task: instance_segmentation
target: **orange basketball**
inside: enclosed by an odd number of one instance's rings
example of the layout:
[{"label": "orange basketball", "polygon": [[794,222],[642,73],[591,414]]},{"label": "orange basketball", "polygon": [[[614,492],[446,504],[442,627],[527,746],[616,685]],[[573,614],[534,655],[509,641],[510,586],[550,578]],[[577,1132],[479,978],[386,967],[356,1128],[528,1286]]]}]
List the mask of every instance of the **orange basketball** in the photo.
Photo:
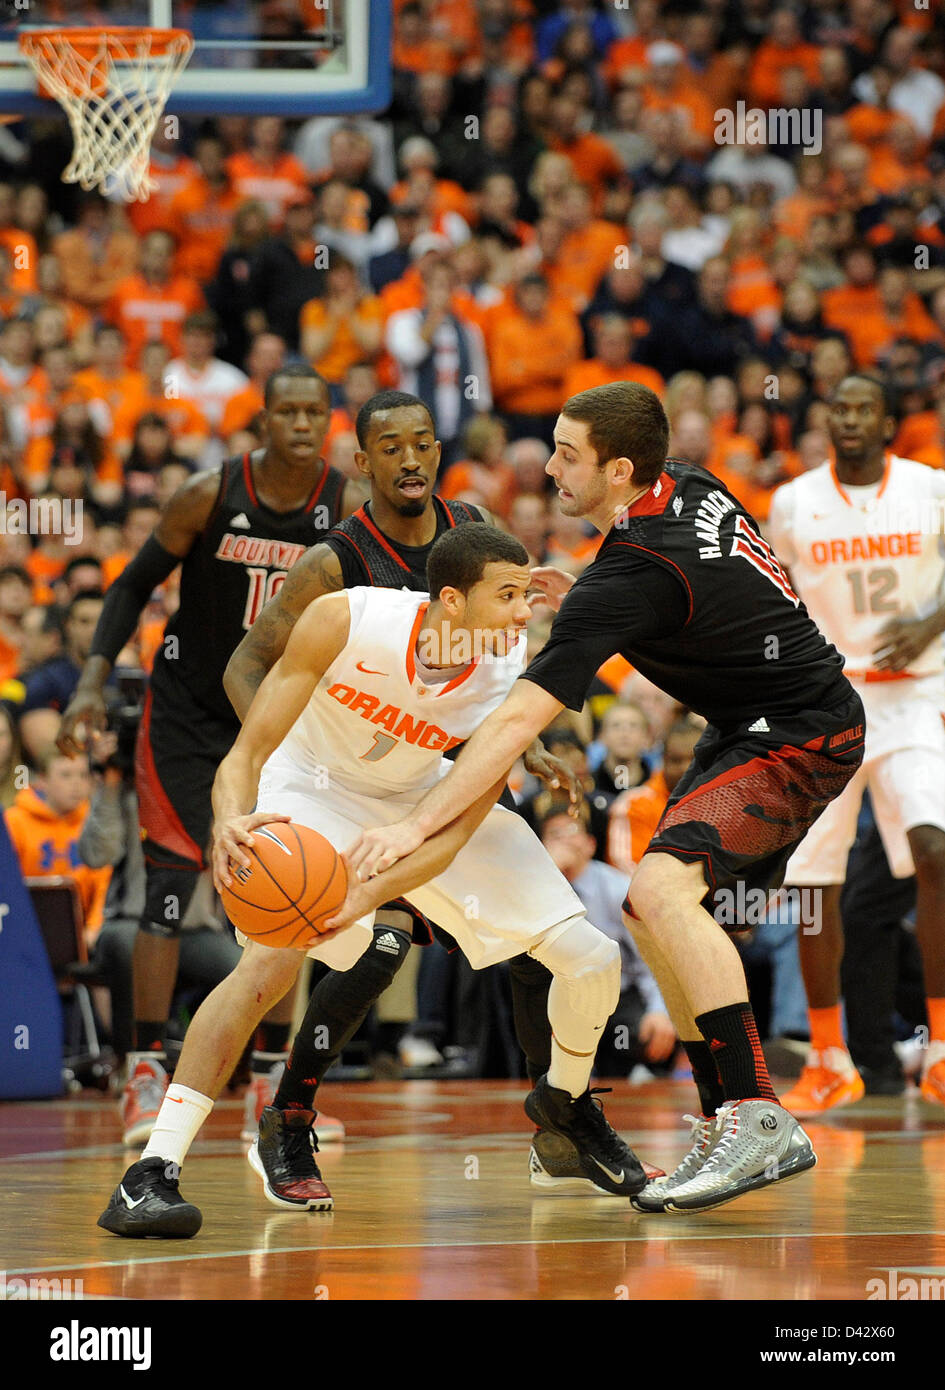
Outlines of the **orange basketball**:
[{"label": "orange basketball", "polygon": [[251,861],[250,868],[237,868],[232,874],[233,883],[220,894],[224,908],[233,925],[246,937],[275,948],[298,947],[325,930],[324,924],[342,904],[347,892],[347,874],[341,856],[325,837],[309,827],[291,822],[276,822],[253,829],[254,847],[246,851]]}]

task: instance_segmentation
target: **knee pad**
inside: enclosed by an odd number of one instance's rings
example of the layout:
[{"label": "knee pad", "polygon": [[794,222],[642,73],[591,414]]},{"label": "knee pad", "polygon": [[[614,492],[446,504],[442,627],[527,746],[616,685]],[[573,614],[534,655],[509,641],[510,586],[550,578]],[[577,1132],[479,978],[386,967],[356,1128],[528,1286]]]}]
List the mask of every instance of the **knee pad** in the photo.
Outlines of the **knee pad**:
[{"label": "knee pad", "polygon": [[548,944],[542,942],[529,953],[547,967],[558,981],[567,988],[569,1004],[575,1012],[583,1017],[605,1021],[613,1013],[619,998],[621,970],[619,946],[594,927],[585,918],[575,919]]},{"label": "knee pad", "polygon": [[378,993],[390,984],[404,962],[411,947],[411,933],[397,928],[375,925],[374,930],[374,938],[372,943],[347,974],[362,968],[370,969],[375,976],[379,975],[384,980]]}]

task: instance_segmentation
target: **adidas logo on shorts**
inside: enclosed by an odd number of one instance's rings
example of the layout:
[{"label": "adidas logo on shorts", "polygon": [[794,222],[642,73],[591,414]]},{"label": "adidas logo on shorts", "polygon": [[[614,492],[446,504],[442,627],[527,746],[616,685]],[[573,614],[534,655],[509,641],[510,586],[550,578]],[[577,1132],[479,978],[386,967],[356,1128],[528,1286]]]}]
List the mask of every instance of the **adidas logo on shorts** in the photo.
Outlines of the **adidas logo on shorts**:
[{"label": "adidas logo on shorts", "polygon": [[765,718],[762,716],[748,727],[750,732],[770,732],[770,728]]},{"label": "adidas logo on shorts", "polygon": [[399,943],[397,937],[392,933],[388,932],[376,939],[375,948],[386,953],[399,954]]}]

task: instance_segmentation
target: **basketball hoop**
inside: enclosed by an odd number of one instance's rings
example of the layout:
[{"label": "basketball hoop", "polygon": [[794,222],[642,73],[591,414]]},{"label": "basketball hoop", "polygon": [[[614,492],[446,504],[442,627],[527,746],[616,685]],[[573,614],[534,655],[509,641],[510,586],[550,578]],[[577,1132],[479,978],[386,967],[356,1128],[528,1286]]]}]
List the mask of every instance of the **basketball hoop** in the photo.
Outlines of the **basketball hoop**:
[{"label": "basketball hoop", "polygon": [[19,35],[19,46],[38,79],[40,94],[58,100],[67,113],[74,137],[73,158],[61,177],[66,182],[76,182],[86,189],[97,187],[104,193],[118,192],[127,201],[146,201],[155,186],[148,173],[151,139],[175,80],[187,62],[194,47],[192,36],[182,29],[124,28],[73,28],[30,31]]}]

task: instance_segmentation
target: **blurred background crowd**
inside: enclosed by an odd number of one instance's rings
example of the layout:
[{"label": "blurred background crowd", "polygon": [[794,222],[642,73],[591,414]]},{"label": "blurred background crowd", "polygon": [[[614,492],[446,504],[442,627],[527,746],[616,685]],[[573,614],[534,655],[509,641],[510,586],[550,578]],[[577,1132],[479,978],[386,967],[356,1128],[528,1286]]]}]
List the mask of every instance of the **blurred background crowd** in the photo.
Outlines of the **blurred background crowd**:
[{"label": "blurred background crowd", "polygon": [[[877,374],[893,388],[900,422],[894,452],[945,468],[945,11],[908,0],[700,0],[394,0],[394,103],[381,116],[288,122],[269,117],[160,122],[151,153],[152,198],[127,205],[59,182],[71,145],[64,119],[0,124],[0,796],[28,873],[72,871],[81,877],[90,942],[109,913],[127,911],[107,864],[83,865],[75,846],[87,812],[129,777],[129,696],[115,686],[116,730],[92,769],[54,755],[55,731],[87,653],[104,591],[149,535],[162,504],[192,472],[259,446],[263,383],[284,361],[307,360],[330,382],[333,406],[324,458],[356,477],[354,420],[362,403],[385,385],[419,393],[433,408],[443,446],[440,494],[486,505],[523,541],[535,561],[579,573],[594,556],[599,537],[557,509],[544,472],[557,411],[571,393],[615,380],[638,380],[660,393],[671,423],[670,455],[710,468],[763,523],[774,487],[830,456],[826,400],[851,366]],[[519,772],[515,795],[562,869],[606,913],[640,853],[690,755],[700,724],[617,660],[602,670],[585,712],[554,730],[553,748],[574,762],[588,794],[577,822]],[[374,1049],[409,1067],[448,1066],[491,1075],[518,1069],[502,971],[480,978],[433,946],[420,961],[412,999],[375,1024]],[[745,944],[759,1018],[769,1037],[803,1037],[807,1026],[789,906]],[[674,1049],[653,984],[626,942],[623,1008],[629,1041],[602,1064],[609,1075],[672,1067]],[[766,124],[767,141],[722,143],[717,115],[740,104],[802,112],[804,120]],[[146,674],[175,601],[174,578],[159,590],[120,666]],[[891,1041],[920,1023],[921,1002],[861,1038],[864,1066],[902,1082]],[[27,533],[16,504],[81,502],[79,535]],[[907,884],[886,915],[902,946],[902,979],[911,971]],[[863,820],[864,864],[877,862],[868,813]],[[533,650],[545,639],[548,620],[534,622]]]}]

